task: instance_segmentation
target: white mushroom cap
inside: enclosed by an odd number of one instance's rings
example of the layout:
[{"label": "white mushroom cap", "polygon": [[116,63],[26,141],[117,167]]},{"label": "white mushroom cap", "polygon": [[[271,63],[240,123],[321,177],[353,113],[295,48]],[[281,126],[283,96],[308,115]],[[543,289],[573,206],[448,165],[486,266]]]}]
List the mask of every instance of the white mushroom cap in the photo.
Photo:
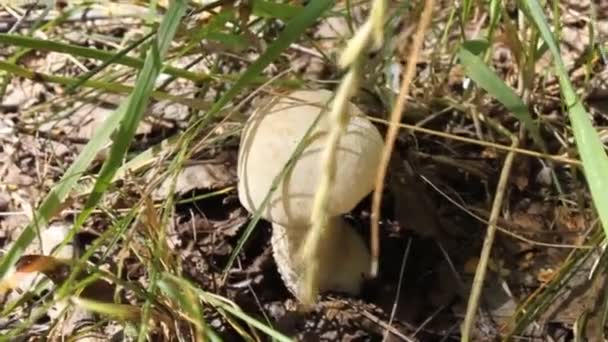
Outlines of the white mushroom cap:
[{"label": "white mushroom cap", "polygon": [[[262,213],[263,219],[286,226],[308,226],[314,197],[321,175],[321,160],[329,126],[327,118],[328,112],[328,103],[333,96],[332,92],[325,90],[298,91],[273,99],[269,105],[261,107],[250,117],[243,131],[238,161],[238,190],[240,202],[248,211],[253,212],[260,207],[274,180],[294,153],[298,145],[320,113],[323,113],[300,157],[274,192],[268,205]],[[349,104],[351,118],[346,131],[341,138],[337,155],[337,165],[335,181],[330,190],[329,215],[336,216],[350,211],[372,190],[383,144],[382,138],[376,127],[369,121],[355,105]]]},{"label": "white mushroom cap", "polygon": [[[363,280],[369,273],[370,255],[362,238],[342,217],[333,217],[331,224],[331,228],[319,245],[318,256],[321,262],[317,271],[318,279],[318,288],[320,292],[335,291],[356,295],[360,292],[360,288]],[[277,224],[273,224],[272,237],[273,254],[280,274],[286,286],[297,298],[301,298],[300,286],[304,271],[305,265],[294,252],[300,248],[305,238],[306,229],[296,229],[292,227],[286,228]]]}]

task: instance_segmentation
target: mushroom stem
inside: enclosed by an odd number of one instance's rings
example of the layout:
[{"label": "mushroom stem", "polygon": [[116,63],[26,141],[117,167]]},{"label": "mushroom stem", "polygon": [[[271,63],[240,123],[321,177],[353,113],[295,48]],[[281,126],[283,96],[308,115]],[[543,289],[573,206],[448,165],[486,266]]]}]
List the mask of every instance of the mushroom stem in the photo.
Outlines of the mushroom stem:
[{"label": "mushroom stem", "polygon": [[[363,240],[345,220],[340,217],[333,217],[331,221],[331,228],[325,232],[322,240],[319,245],[318,254],[319,265],[316,275],[320,292],[335,291],[355,295],[359,293],[363,279],[368,274],[370,254]],[[271,241],[273,249],[273,254],[280,274],[289,291],[299,300],[302,298],[302,281],[306,268],[305,262],[300,259],[298,253],[309,230],[309,226],[287,227],[274,223]]]}]

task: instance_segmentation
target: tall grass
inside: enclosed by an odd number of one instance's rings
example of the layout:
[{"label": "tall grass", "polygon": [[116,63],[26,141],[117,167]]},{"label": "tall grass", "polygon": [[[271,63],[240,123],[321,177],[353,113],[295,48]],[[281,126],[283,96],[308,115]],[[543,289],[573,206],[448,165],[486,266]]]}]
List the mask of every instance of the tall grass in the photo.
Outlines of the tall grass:
[{"label": "tall grass", "polygon": [[[541,37],[552,56],[556,74],[559,80],[564,110],[568,113],[578,152],[582,161],[582,168],[604,231],[608,234],[608,179],[606,175],[608,168],[608,157],[596,131],[581,101],[574,90],[562,59],[556,38],[557,33],[551,31],[545,17],[543,7],[535,0],[520,1],[520,9],[536,31],[532,33]],[[524,125],[538,147],[545,151],[546,146],[540,135],[539,127],[533,120],[527,108],[529,106],[489,68],[477,54],[474,48],[479,46],[478,42],[465,42],[459,50],[457,55],[460,63],[464,66],[466,75],[493,97],[499,101]],[[538,301],[530,300],[521,307],[521,315],[517,316],[515,325],[508,335],[519,332],[545,309],[554,296],[550,295],[541,295]],[[519,60],[518,66],[523,74],[533,69],[537,59],[542,54],[532,40],[529,44],[528,61]],[[564,266],[563,271],[545,291],[552,291],[563,288],[565,283],[563,279],[571,276],[574,268],[567,265]],[[463,332],[463,341],[468,341],[472,327],[472,319],[466,321]],[[473,318],[477,307],[476,298],[469,298],[474,302],[467,314],[467,318]],[[580,252],[578,256],[571,260],[570,264],[577,263],[586,258],[588,252]],[[467,17],[468,6],[464,5],[463,17]],[[529,75],[521,79],[528,82],[533,79]],[[553,17],[558,18],[560,13],[555,12]],[[559,31],[559,24],[554,28]],[[480,287],[481,283],[473,285]],[[512,29],[507,26],[507,31]]]},{"label": "tall grass", "polygon": [[[76,92],[82,87],[90,87],[105,92],[129,93],[128,98],[105,121],[61,179],[51,190],[35,213],[35,220],[24,229],[0,262],[0,277],[4,277],[34,238],[37,232],[80,196],[86,196],[84,207],[77,217],[67,242],[102,204],[104,196],[115,190],[112,186],[114,180],[143,165],[150,165],[150,160],[172,154],[177,155],[169,169],[175,175],[192,151],[192,144],[202,131],[208,129],[214,121],[239,94],[251,87],[269,80],[261,75],[263,70],[274,61],[333,5],[333,1],[314,1],[304,7],[258,2],[253,11],[269,21],[281,18],[288,21],[281,33],[257,59],[236,76],[199,74],[167,65],[166,61],[184,18],[187,7],[186,1],[172,1],[157,29],[149,29],[143,38],[117,53],[113,53],[59,42],[8,34],[0,34],[0,42],[22,48],[61,52],[76,57],[89,58],[102,62],[92,71],[78,78],[71,78],[37,74],[17,65],[18,58],[0,62],[0,68],[11,74],[32,79],[59,83]],[[149,318],[161,297],[174,303],[197,330],[197,337],[219,340],[218,336],[200,319],[201,310],[197,301],[207,302],[224,316],[245,337],[249,339],[247,329],[238,328],[237,319],[268,334],[275,340],[284,341],[289,339],[242,312],[233,304],[226,305],[224,298],[207,293],[202,298],[194,285],[184,283],[184,279],[174,276],[177,269],[172,268],[170,274],[164,271],[167,260],[166,239],[162,238],[163,227],[158,224],[172,212],[172,208],[164,208],[163,218],[157,217],[144,198],[136,203],[122,224],[107,229],[110,235],[99,239],[74,268],[68,279],[56,292],[56,299],[67,298],[74,289],[82,286],[76,279],[77,272],[86,267],[84,262],[104,243],[111,249],[121,239],[127,239],[129,228],[136,218],[157,220],[155,226],[160,232],[150,250],[154,255],[153,259],[142,261],[149,266],[150,286],[143,292],[136,292],[145,300],[139,316],[138,339],[143,341],[149,334]],[[188,129],[130,160],[126,160],[131,142],[151,98],[172,100],[202,112],[202,116],[195,116]],[[221,79],[232,84],[214,103],[205,104],[200,100],[174,96],[155,89],[155,82],[161,73],[197,82],[208,82]],[[225,26],[213,22],[197,33],[196,37],[181,36],[183,45],[176,55],[183,55],[198,45],[200,39],[211,37],[230,45],[236,36],[221,33]],[[138,73],[133,88],[92,79],[105,68],[114,65],[133,67]],[[76,190],[76,186],[89,169],[94,159],[109,144],[109,153],[95,179],[94,186]],[[105,314],[127,312],[117,306],[81,299],[74,299],[71,303]],[[254,218],[240,241],[227,266],[231,266],[256,222]],[[129,52],[139,47],[147,38],[149,42],[144,60],[128,56]],[[32,324],[33,318],[13,332],[15,336]],[[290,84],[278,78],[276,84]],[[278,9],[290,11],[271,14]],[[169,291],[176,286],[180,291]],[[167,201],[164,205],[171,205],[173,201]]]}]

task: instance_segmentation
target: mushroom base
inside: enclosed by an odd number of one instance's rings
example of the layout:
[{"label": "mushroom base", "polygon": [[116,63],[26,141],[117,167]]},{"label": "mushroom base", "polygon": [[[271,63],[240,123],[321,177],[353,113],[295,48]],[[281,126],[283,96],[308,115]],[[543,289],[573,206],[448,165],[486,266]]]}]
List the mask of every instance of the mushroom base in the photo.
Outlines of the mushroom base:
[{"label": "mushroom base", "polygon": [[[332,220],[332,226],[319,245],[319,257],[320,261],[318,279],[319,292],[335,291],[355,295],[359,293],[363,279],[369,274],[370,260],[370,254],[363,240],[343,218],[337,217]],[[299,301],[302,297],[299,292],[300,284],[303,278],[305,264],[297,258],[299,249],[303,243],[309,227],[285,227],[274,223],[271,241],[273,248],[273,254],[280,274],[287,288]]]}]

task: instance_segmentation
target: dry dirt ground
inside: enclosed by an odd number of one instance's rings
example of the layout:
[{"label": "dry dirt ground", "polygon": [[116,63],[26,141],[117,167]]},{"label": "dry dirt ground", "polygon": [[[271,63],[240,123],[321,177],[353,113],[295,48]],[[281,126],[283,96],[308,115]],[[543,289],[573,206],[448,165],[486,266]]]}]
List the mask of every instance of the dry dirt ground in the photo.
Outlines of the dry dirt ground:
[{"label": "dry dirt ground", "polygon": [[[269,249],[270,224],[260,221],[226,279],[222,270],[251,217],[240,205],[234,189],[238,132],[195,153],[178,177],[176,192],[178,202],[171,217],[167,242],[182,266],[183,275],[204,289],[233,300],[242,310],[285,334],[306,341],[373,341],[386,340],[456,341],[504,156],[503,150],[403,130],[397,142],[397,152],[389,170],[381,223],[381,265],[379,278],[368,281],[360,297],[352,298],[338,294],[326,294],[311,314],[298,313],[294,299],[282,285]],[[553,163],[521,155],[515,159],[499,224],[502,229],[495,243],[475,333],[478,340],[492,340],[504,331],[526,297],[549,283],[575,246],[585,245],[595,226],[589,197],[582,176],[566,163]],[[64,85],[35,78],[11,77],[0,100],[0,245],[5,251],[29,221],[33,212],[108,114],[124,99],[123,95],[104,92],[66,94]],[[449,12],[440,4],[420,62],[405,122],[440,132],[509,146],[509,140],[470,117],[478,110],[517,134],[520,125],[501,105],[485,96],[464,100],[462,71],[436,49]],[[583,2],[562,2],[562,48],[574,82],[578,85],[596,125],[604,135],[608,120],[605,98],[608,88],[603,80],[608,71],[601,56],[587,64],[585,54],[591,47],[588,26],[590,4]],[[597,318],[604,295],[604,276],[585,282],[593,261],[582,264],[552,304],[523,333],[527,340],[571,340],[574,326],[584,311]],[[136,5],[119,20],[98,8],[71,19],[38,36],[113,52],[142,33]],[[317,85],[339,78],[335,66],[325,64],[309,42],[316,39],[323,49],[336,49],[335,36],[344,30],[344,23],[332,17],[319,23],[300,44],[287,50],[283,59],[264,71],[269,76],[278,74],[289,64],[295,69],[291,73]],[[550,153],[577,159],[554,77],[539,80],[528,100],[542,122]],[[195,111],[190,105],[166,99],[154,99],[132,147],[133,156],[182,130]],[[155,173],[128,176],[106,196],[103,206],[74,239],[84,250],[128,209],[141,194],[141,184]],[[145,243],[140,227],[131,226],[114,247],[101,247],[93,258],[111,270],[121,269],[121,279],[146,285],[149,273],[138,252]],[[200,45],[200,53],[178,59],[173,65],[204,73],[212,64],[218,72],[237,73],[258,55],[264,43],[237,54],[212,42]],[[95,61],[47,51],[30,51],[18,59],[18,65],[47,75],[75,77],[98,65]],[[496,71],[510,84],[517,82],[514,57],[506,39],[496,39],[492,63]],[[204,320],[226,340],[241,340],[243,336],[216,311],[206,308]],[[369,197],[346,217],[364,236],[369,237]],[[39,302],[31,300],[0,321],[0,331],[12,330]],[[203,85],[180,79],[165,88],[166,93],[187,98],[196,96]],[[363,109],[380,116],[388,112],[376,95],[365,88],[356,99]],[[396,50],[406,50],[415,21],[407,16],[396,30]],[[608,3],[601,1],[597,3],[597,45],[608,35]],[[43,316],[23,336],[25,340],[36,340],[49,333],[49,317]],[[84,200],[79,198],[56,218],[54,224],[71,224]],[[487,15],[479,10],[465,29],[468,38],[475,38]],[[6,32],[15,24],[14,13],[0,7],[0,31]],[[211,81],[202,101],[211,101],[226,88],[223,83]],[[161,184],[150,196],[155,203],[165,202],[169,184]],[[118,324],[105,323],[106,333],[118,339],[126,333]],[[121,83],[132,84],[133,76],[117,66],[114,71]],[[0,44],[0,60],[7,60],[19,50]],[[557,193],[550,171],[553,167],[564,193]],[[25,34],[32,21],[24,20],[16,32]],[[222,126],[225,131],[240,127],[239,120]],[[549,64],[540,60],[536,69],[539,75]],[[104,155],[89,168],[95,175]],[[126,300],[139,306],[142,300],[133,296]],[[242,114],[247,115],[253,107],[248,101]],[[592,341],[598,330],[592,327],[588,327]],[[397,71],[404,60],[392,60]],[[186,332],[186,321],[175,324]],[[199,58],[206,52],[214,58]],[[528,138],[523,147],[532,148]]]}]

